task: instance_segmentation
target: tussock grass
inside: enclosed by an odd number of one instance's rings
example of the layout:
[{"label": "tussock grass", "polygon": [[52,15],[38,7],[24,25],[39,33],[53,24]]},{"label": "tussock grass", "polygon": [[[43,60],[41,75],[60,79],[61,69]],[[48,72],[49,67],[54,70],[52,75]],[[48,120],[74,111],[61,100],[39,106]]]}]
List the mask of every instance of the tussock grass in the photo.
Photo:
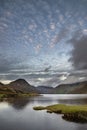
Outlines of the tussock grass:
[{"label": "tussock grass", "polygon": [[50,113],[63,114],[62,118],[66,120],[76,122],[83,123],[87,123],[87,105],[73,105],[75,106],[60,104],[55,104],[57,105],[45,106],[47,107],[40,106],[32,108],[35,110],[48,110],[46,111]]}]

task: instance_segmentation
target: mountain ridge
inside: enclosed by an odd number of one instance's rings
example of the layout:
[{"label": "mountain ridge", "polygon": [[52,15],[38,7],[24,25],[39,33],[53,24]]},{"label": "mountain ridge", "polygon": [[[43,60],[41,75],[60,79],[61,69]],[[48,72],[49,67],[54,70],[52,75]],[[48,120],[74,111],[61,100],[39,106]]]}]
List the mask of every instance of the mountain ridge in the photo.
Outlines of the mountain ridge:
[{"label": "mountain ridge", "polygon": [[[86,87],[87,87],[87,81],[81,81],[83,82],[79,82],[68,84],[61,84],[56,87],[55,86],[54,93],[64,94],[68,94],[73,93],[74,94],[76,90],[77,89],[81,87],[81,88]],[[79,91],[76,93],[79,94]]]},{"label": "mountain ridge", "polygon": [[55,87],[56,88],[45,86],[41,86],[35,87],[31,85],[24,79],[18,79],[14,81],[13,81],[8,84],[6,84],[6,85],[0,82],[0,92],[8,90],[9,91],[11,91],[17,93],[33,93],[48,94],[82,94],[87,93],[87,81],[78,82],[69,84],[61,84]]}]

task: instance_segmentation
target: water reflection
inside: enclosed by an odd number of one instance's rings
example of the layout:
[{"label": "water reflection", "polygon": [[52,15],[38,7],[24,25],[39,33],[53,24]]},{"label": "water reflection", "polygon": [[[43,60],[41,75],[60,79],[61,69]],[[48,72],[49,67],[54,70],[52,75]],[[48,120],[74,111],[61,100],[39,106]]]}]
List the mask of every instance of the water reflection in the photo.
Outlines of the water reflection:
[{"label": "water reflection", "polygon": [[49,105],[57,103],[74,104],[86,104],[87,102],[87,98],[76,98],[74,96],[72,100],[70,95],[67,98],[64,96],[63,95],[58,97],[57,95],[53,96],[54,95],[43,95],[45,96],[41,96],[32,98],[27,98],[19,99],[21,98],[15,99],[11,99],[5,100],[1,102],[0,103],[0,130],[38,130],[36,129],[41,130],[68,130],[66,129],[75,130],[86,130],[87,128],[87,124],[80,124],[69,122],[66,121],[61,118],[61,115],[53,114],[46,113],[45,111],[38,111],[38,112],[33,110],[32,108],[33,106],[44,105]]},{"label": "water reflection", "polygon": [[25,109],[26,106],[28,105],[28,106],[32,104],[48,105],[51,105],[56,103],[57,105],[57,103],[60,104],[75,104],[76,106],[76,104],[80,105],[83,104],[87,104],[87,98],[86,97],[87,95],[80,95],[82,96],[78,95],[73,95],[75,96],[71,95],[53,95],[48,94],[40,96],[29,98],[10,98],[1,100],[0,103],[2,102],[6,102],[10,105],[8,106],[11,106],[15,109],[20,110]]},{"label": "water reflection", "polygon": [[30,99],[28,98],[21,98],[23,99],[19,98],[17,99],[9,99],[7,102],[13,107],[18,110],[23,109],[27,106],[28,103],[29,105]]},{"label": "water reflection", "polygon": [[9,99],[5,99],[2,101],[0,102],[7,102],[9,105],[18,110],[23,109],[27,106],[28,103],[29,105],[30,99],[28,98],[7,98]]},{"label": "water reflection", "polygon": [[87,99],[85,98],[81,99],[59,99],[58,102],[60,104],[70,104],[74,105],[72,104],[77,105],[78,104],[79,105],[84,104],[82,105],[87,104]]}]

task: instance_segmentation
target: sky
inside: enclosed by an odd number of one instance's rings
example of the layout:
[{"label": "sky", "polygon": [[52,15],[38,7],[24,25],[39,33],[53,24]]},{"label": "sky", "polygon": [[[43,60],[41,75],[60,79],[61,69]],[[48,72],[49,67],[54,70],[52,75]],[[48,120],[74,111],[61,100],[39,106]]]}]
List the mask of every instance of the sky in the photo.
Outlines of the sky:
[{"label": "sky", "polygon": [[87,22],[87,0],[0,0],[0,82],[7,83],[18,78],[23,78],[27,80],[31,85],[38,86],[40,85],[53,86],[53,87],[61,83],[69,83],[86,80],[87,78]]}]

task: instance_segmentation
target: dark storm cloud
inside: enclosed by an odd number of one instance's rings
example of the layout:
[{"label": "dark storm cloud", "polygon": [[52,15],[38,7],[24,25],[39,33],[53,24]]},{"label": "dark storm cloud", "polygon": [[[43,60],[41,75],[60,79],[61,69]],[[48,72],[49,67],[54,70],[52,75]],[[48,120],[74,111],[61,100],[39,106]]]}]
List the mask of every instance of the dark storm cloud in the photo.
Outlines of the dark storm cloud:
[{"label": "dark storm cloud", "polygon": [[82,30],[78,31],[74,34],[73,38],[68,42],[72,42],[71,43],[73,47],[72,51],[71,52],[71,58],[68,60],[71,61],[74,68],[77,69],[87,69],[87,35],[83,33],[85,32],[83,31],[87,31],[86,30],[80,31]]}]

